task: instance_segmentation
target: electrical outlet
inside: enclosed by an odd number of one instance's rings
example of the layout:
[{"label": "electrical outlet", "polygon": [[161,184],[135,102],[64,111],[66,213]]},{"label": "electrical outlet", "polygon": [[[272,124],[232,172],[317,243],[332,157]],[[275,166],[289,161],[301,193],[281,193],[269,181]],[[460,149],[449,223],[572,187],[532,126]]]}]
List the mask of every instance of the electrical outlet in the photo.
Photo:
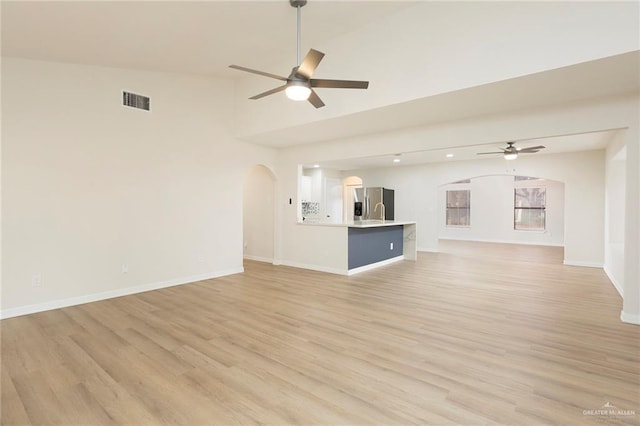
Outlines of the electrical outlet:
[{"label": "electrical outlet", "polygon": [[391,242],[390,245],[390,250],[393,250],[394,246],[393,242]]},{"label": "electrical outlet", "polygon": [[121,268],[121,272],[124,274],[128,273],[129,272],[129,268],[128,264],[123,263]]},{"label": "electrical outlet", "polygon": [[32,282],[32,287],[40,287],[42,284],[42,278],[40,274],[36,274],[32,276],[31,284]]}]

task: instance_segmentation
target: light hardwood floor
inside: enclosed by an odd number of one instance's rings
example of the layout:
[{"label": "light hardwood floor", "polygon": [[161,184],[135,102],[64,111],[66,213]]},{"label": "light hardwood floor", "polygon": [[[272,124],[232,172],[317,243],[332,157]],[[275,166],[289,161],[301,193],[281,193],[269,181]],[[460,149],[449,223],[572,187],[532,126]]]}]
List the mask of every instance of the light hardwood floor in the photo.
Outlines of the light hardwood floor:
[{"label": "light hardwood floor", "polygon": [[[136,424],[176,424],[193,425],[262,424],[387,425],[414,424],[640,424],[640,327],[620,322],[621,299],[601,269],[562,266],[562,249],[491,244],[442,242],[440,253],[420,253],[417,262],[404,261],[350,278],[248,261],[243,274],[1,321],[2,337],[2,424]],[[634,410],[636,415],[588,415],[608,402],[619,410]]]}]

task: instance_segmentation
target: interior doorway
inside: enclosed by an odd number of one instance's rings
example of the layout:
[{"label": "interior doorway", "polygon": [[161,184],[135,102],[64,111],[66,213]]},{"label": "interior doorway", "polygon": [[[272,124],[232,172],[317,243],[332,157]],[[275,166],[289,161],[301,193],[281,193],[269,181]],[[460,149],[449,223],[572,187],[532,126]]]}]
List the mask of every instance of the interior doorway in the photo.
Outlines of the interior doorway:
[{"label": "interior doorway", "polygon": [[274,259],[275,229],[275,176],[271,170],[263,165],[255,165],[245,175],[243,187],[243,255],[244,259],[273,263]]},{"label": "interior doorway", "polygon": [[345,178],[344,178],[342,182],[343,186],[343,223],[348,223],[353,222],[354,218],[354,189],[363,187],[363,181],[361,177],[355,176],[350,176]]}]

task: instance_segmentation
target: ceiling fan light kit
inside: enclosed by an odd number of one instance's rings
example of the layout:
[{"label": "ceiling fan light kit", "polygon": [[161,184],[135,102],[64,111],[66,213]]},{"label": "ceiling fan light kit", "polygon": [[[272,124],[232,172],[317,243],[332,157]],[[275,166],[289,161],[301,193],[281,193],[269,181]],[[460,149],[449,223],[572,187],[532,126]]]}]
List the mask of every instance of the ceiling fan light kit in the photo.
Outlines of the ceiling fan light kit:
[{"label": "ceiling fan light kit", "polygon": [[517,153],[505,153],[504,155],[504,159],[507,160],[513,160],[517,159],[518,155]]},{"label": "ceiling fan light kit", "polygon": [[306,85],[298,83],[299,84],[290,84],[286,86],[285,92],[288,98],[295,101],[300,101],[307,100],[311,93],[311,89]]},{"label": "ceiling fan light kit", "polygon": [[231,68],[279,80],[285,82],[284,85],[259,94],[248,99],[256,100],[264,97],[284,90],[287,97],[296,101],[307,100],[316,108],[320,108],[326,105],[312,88],[336,88],[367,89],[369,82],[365,81],[336,80],[318,79],[310,78],[325,54],[311,48],[302,61],[300,60],[301,56],[300,42],[301,36],[301,9],[307,2],[307,0],[289,0],[291,6],[297,8],[297,66],[293,68],[289,76],[285,77],[236,65],[230,65]]}]

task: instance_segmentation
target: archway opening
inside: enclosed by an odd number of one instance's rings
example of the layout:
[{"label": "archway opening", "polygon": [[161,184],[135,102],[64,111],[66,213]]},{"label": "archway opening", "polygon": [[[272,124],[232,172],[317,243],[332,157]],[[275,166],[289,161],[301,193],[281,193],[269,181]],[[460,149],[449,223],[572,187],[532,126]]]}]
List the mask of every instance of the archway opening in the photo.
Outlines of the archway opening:
[{"label": "archway opening", "polygon": [[255,165],[245,174],[243,185],[243,255],[244,259],[273,263],[275,250],[275,186],[276,178],[272,171],[264,165]]}]

